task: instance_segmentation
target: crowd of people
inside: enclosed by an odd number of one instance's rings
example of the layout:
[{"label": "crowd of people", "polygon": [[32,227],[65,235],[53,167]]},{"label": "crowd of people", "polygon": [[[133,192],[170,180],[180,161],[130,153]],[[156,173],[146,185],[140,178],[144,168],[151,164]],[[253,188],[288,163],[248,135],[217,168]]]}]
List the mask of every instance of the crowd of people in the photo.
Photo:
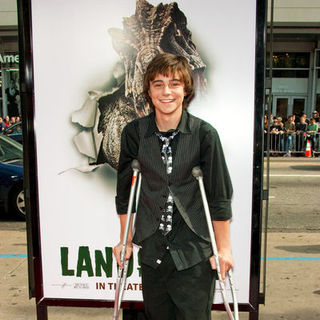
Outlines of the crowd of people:
[{"label": "crowd of people", "polygon": [[8,115],[3,118],[0,115],[0,132],[4,131],[7,128],[16,123],[21,121],[21,120],[20,116],[15,116],[9,117]]},{"label": "crowd of people", "polygon": [[[287,119],[271,115],[270,120],[270,151],[275,152],[284,153],[284,157],[289,157],[292,153],[301,154],[305,152],[308,141],[310,142],[312,153],[314,154],[319,151],[319,142],[318,133],[320,132],[319,115],[319,111],[314,110],[311,117],[309,119],[306,113],[297,114],[293,115],[289,115]],[[268,130],[268,115],[265,115],[264,122],[264,131],[266,136]],[[267,140],[265,136],[265,152],[267,148]]]},{"label": "crowd of people", "polygon": [[[285,157],[289,157],[292,153],[301,154],[306,150],[307,141],[310,141],[312,153],[320,152],[320,124],[319,120],[320,118],[318,110],[314,110],[311,117],[309,119],[305,113],[290,115],[286,118],[284,118],[271,114],[270,119],[270,151],[274,153],[284,154]],[[6,115],[4,118],[0,116],[0,133],[4,131],[7,128],[21,120],[20,116],[12,116]],[[265,132],[264,150],[267,151],[267,137],[266,137],[268,129],[268,115],[265,113],[264,120],[264,134]]]}]

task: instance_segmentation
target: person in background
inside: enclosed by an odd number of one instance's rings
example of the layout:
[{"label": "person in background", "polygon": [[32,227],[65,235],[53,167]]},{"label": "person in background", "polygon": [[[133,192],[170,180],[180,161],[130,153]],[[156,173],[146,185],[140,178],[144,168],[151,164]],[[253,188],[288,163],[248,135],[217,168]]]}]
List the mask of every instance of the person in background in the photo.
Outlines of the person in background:
[{"label": "person in background", "polygon": [[16,123],[16,117],[14,116],[13,115],[10,119],[10,124],[12,125]]},{"label": "person in background", "polygon": [[272,126],[273,125],[274,117],[272,113],[270,116],[270,126]]},{"label": "person in background", "polygon": [[285,153],[284,157],[290,157],[291,155],[292,136],[295,132],[296,128],[295,129],[295,124],[294,119],[295,121],[295,117],[294,115],[290,115],[285,123],[284,127],[285,129],[284,149]]},{"label": "person in background", "polygon": [[1,118],[0,116],[0,132],[4,131],[5,127],[3,120],[2,116]]},{"label": "person in background", "polygon": [[281,117],[276,118],[275,116],[273,124],[270,128],[270,134],[271,132],[270,139],[270,150],[273,151],[277,152],[281,151],[282,146],[283,142],[283,132],[284,134],[283,126],[282,122],[279,119],[283,120],[282,119]]},{"label": "person in background", "polygon": [[19,105],[20,97],[18,89],[16,87],[15,81],[12,79],[11,78],[9,87],[5,90],[6,95],[8,104],[7,106],[8,108],[8,113],[10,117],[14,117],[19,115]]},{"label": "person in background", "polygon": [[296,151],[299,152],[305,151],[306,142],[307,128],[306,118],[303,116],[301,116],[299,121],[300,122],[296,124]]},{"label": "person in background", "polygon": [[303,112],[303,114],[302,112],[299,118],[299,122],[300,122],[300,118],[303,117],[304,117],[306,123],[309,124],[309,119],[307,118],[307,114]]},{"label": "person in background", "polygon": [[281,128],[281,130],[284,130],[284,125],[282,121],[283,121],[282,117],[277,117],[278,123],[278,124]]},{"label": "person in background", "polygon": [[316,147],[317,143],[316,138],[316,133],[317,133],[319,128],[318,124],[314,118],[311,118],[310,121],[309,125],[307,127],[307,139],[311,141],[311,145],[312,151],[316,151]]},{"label": "person in background", "polygon": [[10,119],[8,115],[6,116],[5,117],[4,122],[5,128],[9,127],[11,124],[10,123]]},{"label": "person in background", "polygon": [[312,118],[315,119],[315,122],[319,123],[319,112],[316,110],[315,109],[312,113]]}]

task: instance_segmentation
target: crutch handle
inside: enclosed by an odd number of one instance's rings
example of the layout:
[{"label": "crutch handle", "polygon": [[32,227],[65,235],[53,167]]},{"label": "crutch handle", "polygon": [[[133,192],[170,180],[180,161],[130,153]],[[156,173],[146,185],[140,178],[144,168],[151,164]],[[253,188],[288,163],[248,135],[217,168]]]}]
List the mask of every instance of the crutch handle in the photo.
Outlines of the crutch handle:
[{"label": "crutch handle", "polygon": [[138,172],[142,170],[141,169],[140,164],[138,160],[134,159],[131,164],[132,169],[138,171]]},{"label": "crutch handle", "polygon": [[193,168],[192,171],[192,175],[196,178],[203,177],[203,174],[201,168],[198,166],[197,166]]}]

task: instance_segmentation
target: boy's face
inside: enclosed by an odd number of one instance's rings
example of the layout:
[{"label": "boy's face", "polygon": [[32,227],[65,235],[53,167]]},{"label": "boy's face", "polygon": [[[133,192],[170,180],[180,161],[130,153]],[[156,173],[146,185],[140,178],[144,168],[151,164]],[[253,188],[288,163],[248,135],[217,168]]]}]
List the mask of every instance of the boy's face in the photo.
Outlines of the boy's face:
[{"label": "boy's face", "polygon": [[155,108],[156,114],[168,115],[173,114],[177,112],[182,112],[183,102],[185,95],[186,95],[183,81],[180,75],[176,73],[177,74],[166,76],[159,74],[150,82],[150,87],[148,92],[151,99]]}]

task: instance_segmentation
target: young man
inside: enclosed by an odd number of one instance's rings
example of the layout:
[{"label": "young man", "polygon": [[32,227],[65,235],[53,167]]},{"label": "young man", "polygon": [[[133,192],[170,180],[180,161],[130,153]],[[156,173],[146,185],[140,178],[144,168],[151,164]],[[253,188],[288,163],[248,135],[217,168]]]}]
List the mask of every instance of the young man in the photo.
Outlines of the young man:
[{"label": "young man", "polygon": [[315,109],[312,113],[312,118],[316,120],[314,121],[317,123],[319,123],[319,112],[316,110]]},{"label": "young man", "polygon": [[310,123],[307,127],[307,139],[311,141],[311,143],[312,151],[316,151],[316,134],[318,131],[318,124],[314,118],[312,118],[310,119]]},{"label": "young man", "polygon": [[202,170],[218,248],[223,279],[233,264],[229,234],[229,223],[231,216],[231,208],[232,186],[217,132],[211,125],[189,114],[186,110],[194,95],[192,72],[185,58],[169,54],[160,54],[153,59],[147,69],[144,79],[144,92],[154,112],[146,117],[135,120],[127,125],[123,130],[119,165],[116,203],[121,225],[120,242],[114,249],[114,254],[121,268],[120,254],[132,175],[131,163],[134,158],[140,162],[142,177],[141,191],[137,215],[135,236],[129,232],[126,259],[129,259],[132,252],[132,242],[140,246],[143,295],[147,319],[172,320],[178,319],[191,320],[211,320],[211,307],[216,276],[215,265],[212,253],[209,235],[198,182],[192,175],[192,169],[196,166],[200,166]]},{"label": "young man", "polygon": [[[306,118],[303,116],[301,116],[299,120],[299,123],[296,124],[296,151],[305,151],[306,145],[306,136],[307,128],[308,124],[306,122]],[[301,156],[305,155],[302,153],[300,153]]]},{"label": "young man", "polygon": [[284,125],[285,130],[284,149],[285,153],[284,157],[290,157],[291,155],[292,136],[292,135],[296,130],[295,124],[294,119],[295,121],[295,117],[294,115],[290,115]]}]

